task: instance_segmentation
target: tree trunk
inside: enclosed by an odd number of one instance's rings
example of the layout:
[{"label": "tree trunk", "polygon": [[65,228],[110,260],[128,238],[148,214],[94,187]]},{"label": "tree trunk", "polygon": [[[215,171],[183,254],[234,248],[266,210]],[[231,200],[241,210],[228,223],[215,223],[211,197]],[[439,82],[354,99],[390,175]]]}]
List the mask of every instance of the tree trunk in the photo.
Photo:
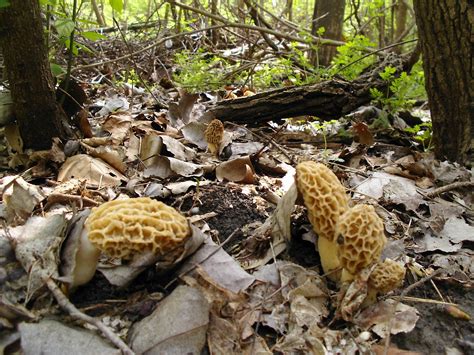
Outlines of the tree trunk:
[{"label": "tree trunk", "polygon": [[[330,39],[338,40],[338,41],[342,40],[343,21],[344,17],[345,0],[316,0],[313,16],[313,20],[311,30],[311,34],[315,36],[317,35],[317,30],[321,27],[325,27],[324,37]],[[336,53],[336,47],[332,46],[321,46],[318,51],[319,65],[328,66]],[[313,52],[312,57],[312,63],[317,64],[316,56]]]},{"label": "tree trunk", "polygon": [[446,158],[452,161],[465,162],[474,134],[474,69],[472,57],[474,50],[474,39],[472,35],[474,27],[474,6],[470,0],[415,0],[414,5],[419,36],[422,45],[423,63],[426,81],[426,86],[431,114],[433,130],[433,141],[437,158],[442,159]]},{"label": "tree trunk", "polygon": [[98,5],[96,0],[91,0],[91,5],[96,17],[97,22],[100,27],[106,27],[106,23],[101,11]]},{"label": "tree trunk", "polygon": [[13,102],[13,107],[19,126],[24,148],[38,149],[47,149],[51,147],[53,137],[65,138],[66,136],[61,120],[66,120],[66,115],[56,100],[54,85],[43,37],[43,32],[40,8],[38,0],[10,0],[10,6],[0,9],[0,47],[3,54]]}]

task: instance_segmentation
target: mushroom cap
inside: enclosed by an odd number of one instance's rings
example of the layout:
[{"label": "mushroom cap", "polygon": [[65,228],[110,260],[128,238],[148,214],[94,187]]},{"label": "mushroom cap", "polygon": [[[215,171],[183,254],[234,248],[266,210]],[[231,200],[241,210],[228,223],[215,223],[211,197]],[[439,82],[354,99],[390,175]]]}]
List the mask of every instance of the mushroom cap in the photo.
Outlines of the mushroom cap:
[{"label": "mushroom cap", "polygon": [[306,161],[298,164],[296,168],[296,181],[298,189],[303,197],[304,203],[308,210],[308,217],[310,222],[318,236],[329,240],[332,242],[336,242],[336,224],[339,218],[349,207],[348,202],[349,200],[344,187],[333,172],[326,165],[310,161]]},{"label": "mushroom cap", "polygon": [[208,125],[205,131],[205,138],[207,143],[216,144],[220,144],[223,138],[224,134],[224,127],[223,123],[219,120],[217,119],[213,119]]},{"label": "mushroom cap", "polygon": [[111,257],[131,259],[140,254],[151,252],[157,255],[164,255],[180,249],[191,234],[191,230],[185,217],[173,208],[147,197],[109,201],[93,209],[85,224],[90,242],[96,247]]},{"label": "mushroom cap", "polygon": [[339,246],[339,257],[342,265],[350,274],[355,275],[359,273],[362,269],[370,265],[378,260],[386,243],[386,238],[384,234],[384,225],[381,219],[376,213],[374,207],[369,205],[360,204],[351,208],[342,214],[337,224],[336,235],[343,237],[342,242]]},{"label": "mushroom cap", "polygon": [[387,293],[401,286],[403,282],[405,275],[406,270],[402,265],[390,259],[386,259],[382,262],[379,262],[372,272],[369,278],[369,286],[375,289],[381,293]]}]

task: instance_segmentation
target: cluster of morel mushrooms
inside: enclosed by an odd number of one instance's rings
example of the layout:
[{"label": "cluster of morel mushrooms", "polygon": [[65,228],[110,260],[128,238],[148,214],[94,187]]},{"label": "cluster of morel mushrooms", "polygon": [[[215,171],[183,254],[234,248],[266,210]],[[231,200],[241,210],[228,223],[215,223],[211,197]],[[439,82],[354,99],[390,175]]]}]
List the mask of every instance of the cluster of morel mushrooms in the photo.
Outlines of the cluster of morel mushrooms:
[{"label": "cluster of morel mushrooms", "polygon": [[[324,273],[331,279],[342,284],[358,278],[361,272],[369,270],[367,295],[365,305],[375,302],[377,295],[389,292],[402,285],[405,274],[405,267],[390,259],[380,260],[381,254],[386,242],[383,223],[372,205],[360,204],[350,207],[349,198],[343,186],[333,172],[323,164],[307,161],[298,164],[296,168],[296,184],[307,208],[309,220],[318,237],[318,248]],[[192,236],[191,228],[186,218],[173,208],[149,198],[130,198],[132,199],[110,201],[92,210],[86,220],[72,267],[69,272],[69,291],[90,281],[95,272],[100,254],[104,253],[110,257],[131,260],[140,255],[150,253],[160,258],[173,261],[182,255],[185,243]],[[219,149],[217,139],[218,133],[208,131],[209,152],[216,155]],[[215,127],[218,132],[223,131],[222,123]]]},{"label": "cluster of morel mushrooms", "polygon": [[375,302],[377,295],[387,293],[401,286],[405,275],[405,267],[390,259],[380,260],[381,254],[386,242],[386,238],[384,234],[384,224],[372,205],[360,204],[349,207],[349,198],[346,194],[345,189],[336,176],[329,168],[322,164],[310,161],[305,161],[296,166],[296,181],[299,192],[302,196],[308,211],[308,217],[311,224],[318,237],[318,247],[323,271],[331,279],[342,283],[351,281],[360,276],[363,271],[371,271],[367,282],[368,288],[365,305]]}]

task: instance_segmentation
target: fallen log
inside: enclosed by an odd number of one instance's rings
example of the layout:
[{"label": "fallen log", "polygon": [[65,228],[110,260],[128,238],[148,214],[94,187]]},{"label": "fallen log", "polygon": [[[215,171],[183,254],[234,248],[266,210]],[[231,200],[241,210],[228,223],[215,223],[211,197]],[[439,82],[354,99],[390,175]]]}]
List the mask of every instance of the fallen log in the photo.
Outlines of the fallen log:
[{"label": "fallen log", "polygon": [[348,81],[341,78],[336,78],[311,85],[284,88],[263,92],[252,96],[220,101],[209,105],[205,116],[217,118],[223,121],[230,121],[245,124],[258,124],[267,121],[306,115],[314,116],[322,120],[330,120],[339,118],[370,102],[372,98],[370,94],[370,88],[376,88],[385,93],[389,84],[378,75],[388,66],[396,68],[395,75],[399,75],[402,71],[409,71],[416,61],[417,56],[415,52],[410,55],[402,57],[392,53],[388,55],[353,81]]}]

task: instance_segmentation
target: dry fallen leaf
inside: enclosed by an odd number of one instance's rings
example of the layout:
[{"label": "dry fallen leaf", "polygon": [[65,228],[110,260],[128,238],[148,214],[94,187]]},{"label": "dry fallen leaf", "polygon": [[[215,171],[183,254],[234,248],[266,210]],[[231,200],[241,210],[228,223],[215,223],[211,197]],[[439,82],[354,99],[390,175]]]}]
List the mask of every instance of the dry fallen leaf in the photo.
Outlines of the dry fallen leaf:
[{"label": "dry fallen leaf", "polygon": [[21,336],[21,347],[24,354],[67,354],[71,355],[76,354],[92,354],[115,355],[120,355],[121,351],[110,345],[98,335],[91,331],[64,325],[57,321],[50,319],[44,319],[37,323],[20,323],[19,328]]},{"label": "dry fallen leaf", "polygon": [[160,302],[154,312],[149,316],[134,324],[130,330],[129,337],[129,342],[133,350],[137,353],[142,354],[146,353],[151,354],[200,354],[205,345],[206,339],[206,334],[209,323],[209,304],[205,298],[199,290],[186,286],[179,286],[170,295]]},{"label": "dry fallen leaf", "polygon": [[10,223],[14,221],[21,222],[25,220],[30,216],[37,204],[45,198],[45,194],[40,187],[31,184],[25,181],[22,177],[16,176],[7,177],[0,180],[0,189],[2,192],[2,197],[5,208],[6,218]]},{"label": "dry fallen leaf", "polygon": [[247,157],[238,158],[224,162],[218,165],[216,169],[216,176],[219,181],[228,180],[226,181],[239,182],[244,183],[251,184],[255,183],[256,176],[255,175],[252,163],[249,156],[245,156]]},{"label": "dry fallen leaf", "polygon": [[88,184],[98,186],[119,186],[123,181],[127,181],[127,178],[118,171],[100,159],[94,158],[84,154],[79,154],[68,158],[59,171],[57,180],[61,182],[76,178],[86,180]]}]

